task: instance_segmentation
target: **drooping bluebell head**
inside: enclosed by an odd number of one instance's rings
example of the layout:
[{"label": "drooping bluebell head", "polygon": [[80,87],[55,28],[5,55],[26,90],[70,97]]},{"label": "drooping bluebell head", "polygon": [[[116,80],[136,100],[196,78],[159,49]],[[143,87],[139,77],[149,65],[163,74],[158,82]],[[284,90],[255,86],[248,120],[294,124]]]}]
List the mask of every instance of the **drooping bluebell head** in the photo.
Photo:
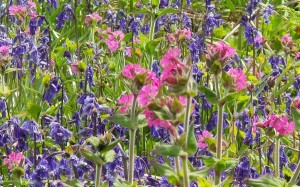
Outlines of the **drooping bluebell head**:
[{"label": "drooping bluebell head", "polygon": [[67,129],[63,127],[57,122],[52,122],[50,125],[50,131],[49,133],[51,137],[55,140],[55,143],[59,144],[60,146],[60,144],[65,142],[68,141],[71,136],[71,132]]}]

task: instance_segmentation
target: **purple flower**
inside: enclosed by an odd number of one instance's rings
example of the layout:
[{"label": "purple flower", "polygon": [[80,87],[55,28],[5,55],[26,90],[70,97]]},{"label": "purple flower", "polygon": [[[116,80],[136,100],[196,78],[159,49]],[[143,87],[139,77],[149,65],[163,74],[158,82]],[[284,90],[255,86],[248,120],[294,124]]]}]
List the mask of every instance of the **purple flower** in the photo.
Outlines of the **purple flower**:
[{"label": "purple flower", "polygon": [[214,28],[221,27],[219,26],[223,24],[222,16],[220,14],[216,14],[212,12],[209,12],[206,16],[205,27],[205,31],[207,35],[210,35]]},{"label": "purple flower", "polygon": [[189,28],[191,27],[191,19],[187,16],[188,15],[184,13],[183,16],[183,18],[182,23],[184,27]]},{"label": "purple flower", "polygon": [[158,62],[156,61],[154,61],[151,66],[152,71],[157,75],[155,76],[159,78],[161,74],[161,70]]},{"label": "purple flower", "polygon": [[272,154],[274,150],[275,145],[273,143],[269,148],[267,154],[268,161],[271,161],[269,162],[274,163],[273,159],[272,158]]},{"label": "purple flower", "polygon": [[260,4],[261,0],[249,0],[249,4],[247,8],[246,7],[246,11],[250,14],[252,14],[255,9],[257,9],[258,5],[259,2]]},{"label": "purple flower", "polygon": [[51,137],[55,140],[55,143],[59,144],[63,144],[61,143],[68,141],[71,136],[71,132],[67,129],[66,129],[60,125],[60,124],[56,122],[52,122],[50,125],[50,131],[49,133]]},{"label": "purple flower", "polygon": [[201,79],[204,74],[203,72],[202,74],[202,72],[195,63],[193,66],[193,78],[197,81],[195,82],[199,83]]},{"label": "purple flower", "polygon": [[67,4],[65,4],[64,9],[61,13],[60,12],[56,18],[57,21],[56,28],[58,30],[62,27],[64,26],[66,20],[67,21],[71,20],[71,19],[73,16],[73,11],[71,5]]},{"label": "purple flower", "polygon": [[58,7],[58,5],[57,0],[48,0],[48,3],[52,6],[56,8]]},{"label": "purple flower", "polygon": [[88,65],[87,69],[86,67],[85,78],[88,83],[90,88],[93,86],[95,86],[94,79],[93,81],[93,76],[94,76],[92,67],[89,65]]},{"label": "purple flower", "polygon": [[190,51],[191,56],[193,63],[197,63],[199,59],[200,56],[204,53],[206,49],[206,45],[202,37],[198,34],[194,34],[191,39],[191,42],[188,47]]},{"label": "purple flower", "polygon": [[159,6],[159,8],[164,8],[168,7],[169,1],[170,0],[161,0]]},{"label": "purple flower", "polygon": [[130,30],[132,31],[133,35],[137,36],[139,35],[138,33],[140,25],[140,23],[141,19],[138,17],[134,18],[133,17],[131,21],[130,22]]},{"label": "purple flower", "polygon": [[200,94],[199,97],[201,98],[202,102],[201,106],[202,104],[202,110],[207,110],[211,108],[212,107],[211,103],[207,101],[206,96],[204,94]]},{"label": "purple flower", "polygon": [[243,142],[245,145],[252,145],[254,143],[252,133],[252,127],[250,127],[247,131],[246,136]]},{"label": "purple flower", "polygon": [[4,101],[0,101],[0,111],[2,112],[2,116],[0,117],[5,118],[6,118],[6,102]]},{"label": "purple flower", "polygon": [[274,7],[271,5],[269,4],[261,10],[263,18],[264,18],[266,24],[269,24],[270,23],[270,19],[269,18],[275,11],[274,12]]},{"label": "purple flower", "polygon": [[111,111],[108,107],[100,105],[98,103],[94,95],[89,93],[87,94],[83,94],[77,101],[78,103],[82,105],[80,111],[80,115],[92,116],[92,115],[94,112],[99,113],[102,111],[104,111],[108,113],[112,112]]},{"label": "purple flower", "polygon": [[36,168],[33,172],[32,176],[32,180],[37,183],[41,183],[43,179],[44,180],[45,180],[49,179],[48,168],[48,161],[44,159],[42,159],[39,163]]},{"label": "purple flower", "polygon": [[61,88],[61,84],[60,86],[58,77],[55,77],[51,79],[50,82],[48,90],[44,93],[43,98],[45,100],[51,105],[52,103],[52,101],[51,101],[56,95],[60,90]]},{"label": "purple flower", "polygon": [[22,124],[21,129],[25,130],[30,136],[30,137],[33,141],[34,138],[36,142],[37,140],[38,142],[42,141],[40,133],[38,126],[38,125],[35,121],[29,120],[30,121],[26,121]]}]

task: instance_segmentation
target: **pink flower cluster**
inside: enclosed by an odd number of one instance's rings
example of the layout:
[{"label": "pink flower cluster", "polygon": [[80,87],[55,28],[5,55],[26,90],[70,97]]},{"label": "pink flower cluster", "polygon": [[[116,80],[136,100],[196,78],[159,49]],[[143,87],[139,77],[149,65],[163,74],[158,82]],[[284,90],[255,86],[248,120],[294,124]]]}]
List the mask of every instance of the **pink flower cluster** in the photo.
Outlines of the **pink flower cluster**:
[{"label": "pink flower cluster", "polygon": [[182,30],[176,30],[176,32],[174,33],[172,33],[168,35],[168,39],[170,43],[174,43],[176,39],[179,40],[179,41],[184,39],[189,40],[191,37],[191,33],[190,29],[184,29]]},{"label": "pink flower cluster", "polygon": [[285,44],[286,45],[291,44],[289,43],[293,43],[292,36],[291,38],[290,34],[288,34],[284,35],[281,39],[281,42]]},{"label": "pink flower cluster", "polygon": [[112,33],[110,28],[108,28],[105,30],[98,29],[98,31],[101,35],[102,34],[108,35],[107,40],[105,37],[101,36],[101,40],[105,42],[108,48],[111,52],[113,52],[117,51],[119,47],[119,43],[123,40],[124,36],[124,33],[120,30],[118,30],[113,32]]},{"label": "pink flower cluster", "polygon": [[181,53],[180,49],[176,47],[174,49],[170,48],[163,58],[162,57],[161,65],[164,69],[163,73],[162,71],[161,79],[163,83],[171,84],[177,84],[177,76],[181,76],[183,72],[184,66],[184,64],[178,59]]},{"label": "pink flower cluster", "polygon": [[205,141],[206,138],[211,138],[213,137],[211,133],[209,131],[205,130],[204,130],[201,135],[198,136],[198,148],[203,149],[207,148],[208,146],[208,145]]},{"label": "pink flower cluster", "polygon": [[35,10],[36,8],[36,4],[34,3],[36,2],[28,1],[26,7],[19,5],[11,5],[9,8],[9,15],[11,15],[16,16],[22,20],[26,18],[28,14],[31,18],[33,18],[37,17],[37,14]]},{"label": "pink flower cluster", "polygon": [[0,53],[4,56],[8,56],[10,48],[9,46],[1,46],[0,49]]},{"label": "pink flower cluster", "polygon": [[4,163],[6,165],[8,165],[8,169],[10,170],[17,166],[19,166],[21,162],[25,157],[24,157],[23,153],[16,153],[15,152],[11,153],[8,157],[9,158],[5,158]]},{"label": "pink flower cluster", "polygon": [[300,97],[297,97],[293,100],[292,105],[293,106],[297,109],[300,110]]},{"label": "pink flower cluster", "polygon": [[85,23],[89,25],[90,23],[95,22],[96,23],[102,20],[102,17],[96,12],[93,13],[88,15],[87,16],[86,14]]},{"label": "pink flower cluster", "polygon": [[240,91],[240,90],[244,89],[247,83],[247,78],[243,71],[243,70],[235,68],[230,68],[232,69],[229,69],[228,73],[233,79],[233,84],[235,88],[236,91]]},{"label": "pink flower cluster", "polygon": [[279,135],[284,136],[293,132],[295,128],[295,123],[293,121],[291,122],[288,121],[288,116],[284,116],[273,114],[272,114],[268,116],[265,122],[260,125],[264,127],[274,128],[279,134]]},{"label": "pink flower cluster", "polygon": [[209,47],[208,53],[206,57],[210,60],[217,60],[224,63],[225,62],[229,60],[236,54],[236,50],[223,42],[224,41],[219,41],[218,43]]}]

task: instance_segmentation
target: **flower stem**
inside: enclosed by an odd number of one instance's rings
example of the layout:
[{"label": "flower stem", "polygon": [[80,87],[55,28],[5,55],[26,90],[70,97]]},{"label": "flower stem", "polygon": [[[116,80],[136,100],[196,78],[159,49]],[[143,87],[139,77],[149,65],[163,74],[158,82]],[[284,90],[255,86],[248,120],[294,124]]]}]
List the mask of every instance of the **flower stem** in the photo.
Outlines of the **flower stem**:
[{"label": "flower stem", "polygon": [[132,107],[131,114],[131,121],[134,125],[134,128],[129,130],[129,164],[129,176],[128,180],[131,184],[133,183],[134,173],[134,147],[135,141],[136,129],[137,125],[136,122],[136,118],[135,114],[137,102],[137,96],[135,93],[134,95]]},{"label": "flower stem", "polygon": [[277,138],[275,140],[275,175],[273,175],[277,178],[279,177],[280,165],[280,140],[281,139]]},{"label": "flower stem", "polygon": [[190,186],[188,172],[188,161],[187,156],[183,156],[181,157],[182,161],[183,171],[183,175],[184,187],[188,187]]},{"label": "flower stem", "polygon": [[[217,159],[221,159],[222,157],[222,140],[223,122],[223,114],[224,104],[218,104],[218,113],[217,130],[217,137],[216,135],[217,141]],[[215,75],[215,81],[216,91],[218,99],[220,99],[220,88],[218,82],[218,77],[219,76]],[[216,170],[215,173],[215,185],[216,185],[220,184],[221,180],[221,172]]]},{"label": "flower stem", "polygon": [[[184,187],[189,187],[190,182],[189,184],[188,167],[188,156],[183,156],[181,157],[182,161],[183,173]],[[192,96],[187,96],[186,110],[185,114],[184,127],[184,134],[186,134],[187,136],[189,129],[189,125],[190,113],[191,97]],[[187,147],[187,142],[188,138],[187,137],[185,143],[184,147],[188,148]]]},{"label": "flower stem", "polygon": [[133,183],[134,171],[134,149],[135,139],[136,129],[130,129],[129,134],[130,138],[129,151],[129,176],[128,180],[131,184]]},{"label": "flower stem", "polygon": [[96,166],[96,171],[95,176],[96,174],[95,179],[95,187],[99,187],[101,184],[101,170],[102,166],[98,164]]}]

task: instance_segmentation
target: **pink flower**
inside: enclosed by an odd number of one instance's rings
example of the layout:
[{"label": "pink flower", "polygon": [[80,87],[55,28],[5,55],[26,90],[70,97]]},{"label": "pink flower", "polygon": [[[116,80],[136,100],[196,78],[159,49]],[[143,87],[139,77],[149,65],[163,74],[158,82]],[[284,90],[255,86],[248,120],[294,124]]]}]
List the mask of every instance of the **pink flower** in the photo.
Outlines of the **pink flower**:
[{"label": "pink flower", "polygon": [[78,65],[80,64],[77,62],[73,62],[73,64],[72,62],[70,66],[71,68],[71,69],[74,74],[78,74],[79,72]]},{"label": "pink flower", "polygon": [[122,75],[126,77],[131,80],[135,80],[134,79],[137,74],[142,74],[147,72],[147,70],[141,67],[137,64],[127,64],[124,68],[122,72]]},{"label": "pink flower", "polygon": [[9,8],[9,15],[14,15],[26,13],[26,8],[20,5],[11,5]]},{"label": "pink flower", "polygon": [[148,109],[147,108],[144,112],[145,116],[146,120],[147,118],[148,124],[151,128],[152,126],[157,127],[161,127],[167,129],[168,129],[173,126],[172,125],[169,121],[162,120],[156,117],[156,116],[153,112]]},{"label": "pink flower", "polygon": [[183,33],[185,34],[185,38],[188,39],[192,38],[191,37],[191,33],[190,29],[183,29]]},{"label": "pink flower", "polygon": [[123,114],[128,113],[130,111],[130,107],[131,107],[133,100],[133,96],[134,98],[133,94],[122,94],[119,100],[118,99],[118,104],[124,105],[120,108],[120,113]]},{"label": "pink flower", "polygon": [[295,128],[295,125],[293,121],[292,122],[288,122],[288,116],[283,116],[272,114],[268,116],[266,121],[264,122],[263,126],[266,127],[274,128],[279,134],[279,135],[284,136],[293,132]]},{"label": "pink flower", "polygon": [[300,97],[296,97],[293,102],[292,105],[293,106],[297,109],[300,110]]},{"label": "pink flower", "polygon": [[102,20],[102,17],[96,12],[93,13],[88,15],[86,15],[85,22],[86,24],[90,24],[92,22],[96,22],[96,23]]},{"label": "pink flower", "polygon": [[293,41],[291,36],[289,35],[291,34],[287,34],[285,35],[281,38],[281,42],[285,44],[287,44]]},{"label": "pink flower", "polygon": [[233,78],[234,82],[233,85],[234,83],[235,90],[239,91],[245,88],[246,84],[247,84],[247,80],[246,76],[243,71],[244,70],[242,70],[235,68],[231,68],[230,70],[229,68],[228,74]]},{"label": "pink flower", "polygon": [[118,31],[114,31],[113,34],[114,38],[118,40],[119,41],[123,40],[125,36],[123,32],[120,30],[116,30]]},{"label": "pink flower", "polygon": [[155,99],[155,97],[157,94],[160,88],[160,84],[157,85],[156,82],[158,81],[154,81],[154,83],[143,86],[137,98],[139,102],[139,105],[143,107],[146,107],[151,101],[151,100]]},{"label": "pink flower", "polygon": [[266,40],[262,37],[261,36],[256,38],[255,37],[255,42],[259,44],[261,44],[265,43]]},{"label": "pink flower", "polygon": [[296,60],[300,58],[300,52],[297,52],[295,55],[294,60]]},{"label": "pink flower", "polygon": [[211,60],[218,60],[222,62],[226,62],[227,61],[231,58],[236,54],[236,50],[223,42],[224,41],[219,41],[217,44],[213,45],[210,46],[210,50],[208,50],[207,58]]},{"label": "pink flower", "polygon": [[174,34],[169,34],[168,37],[168,39],[170,43],[174,43],[175,42],[175,38]]},{"label": "pink flower", "polygon": [[113,39],[107,39],[106,42],[108,49],[112,52],[118,51],[117,50],[119,47],[119,42],[117,40]]},{"label": "pink flower", "polygon": [[[181,53],[180,49],[176,47],[174,49],[170,48],[167,53],[166,53],[162,59],[161,64],[162,67],[165,68],[169,68],[175,65],[180,64],[181,66],[181,62],[178,59]],[[183,64],[182,65],[183,67]]]},{"label": "pink flower", "polygon": [[3,56],[7,56],[9,53],[10,47],[8,46],[1,46],[0,48],[0,52]]},{"label": "pink flower", "polygon": [[36,11],[33,11],[28,15],[32,18],[36,18],[38,15]]},{"label": "pink flower", "polygon": [[7,165],[8,165],[8,169],[10,170],[19,165],[24,158],[25,158],[23,154],[24,153],[17,153],[13,152],[8,156],[9,157],[4,159],[4,164]]},{"label": "pink flower", "polygon": [[34,8],[35,9],[36,7],[36,3],[31,1],[28,1],[27,3],[29,6],[29,8]]},{"label": "pink flower", "polygon": [[125,55],[129,57],[131,57],[131,47],[126,47],[125,51]]},{"label": "pink flower", "polygon": [[198,148],[203,149],[207,148],[208,146],[208,145],[205,141],[206,138],[211,138],[213,137],[211,133],[209,131],[205,130],[202,132],[202,135],[199,135],[198,138]]}]

